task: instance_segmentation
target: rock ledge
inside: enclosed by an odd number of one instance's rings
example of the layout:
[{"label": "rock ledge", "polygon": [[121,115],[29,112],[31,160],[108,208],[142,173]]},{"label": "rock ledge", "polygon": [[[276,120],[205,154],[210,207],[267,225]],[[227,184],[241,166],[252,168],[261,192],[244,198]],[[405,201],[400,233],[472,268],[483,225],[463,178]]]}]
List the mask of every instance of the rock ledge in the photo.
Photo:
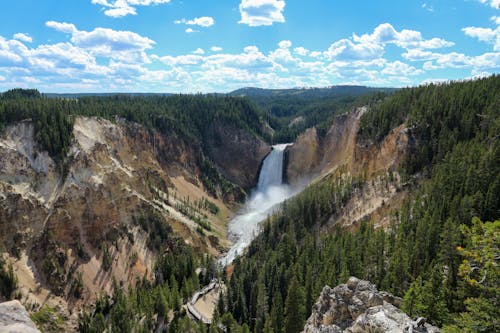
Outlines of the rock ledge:
[{"label": "rock ledge", "polygon": [[0,332],[19,333],[40,333],[35,324],[31,320],[26,310],[22,304],[18,300],[8,301],[9,302],[0,303]]},{"label": "rock ledge", "polygon": [[439,329],[426,323],[422,317],[415,321],[398,308],[401,304],[402,299],[387,292],[379,292],[374,284],[367,281],[351,277],[346,284],[342,284],[332,289],[328,286],[324,287],[317,302],[313,307],[312,313],[305,326],[303,333],[338,333],[342,332],[355,333],[368,332],[372,333],[379,332],[427,332],[431,333],[440,331]]}]

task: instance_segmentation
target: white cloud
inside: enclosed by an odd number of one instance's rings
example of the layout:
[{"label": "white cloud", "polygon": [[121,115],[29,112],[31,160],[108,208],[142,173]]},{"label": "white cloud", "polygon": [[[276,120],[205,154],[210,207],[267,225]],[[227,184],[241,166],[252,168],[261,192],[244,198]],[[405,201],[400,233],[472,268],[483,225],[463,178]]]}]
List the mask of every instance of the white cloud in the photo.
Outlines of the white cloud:
[{"label": "white cloud", "polygon": [[354,43],[348,39],[341,39],[330,46],[327,51],[323,52],[324,57],[329,60],[335,59],[340,60],[362,60],[378,58],[382,57],[384,53],[384,49],[382,45],[374,42],[368,41],[360,43]]},{"label": "white cloud", "polygon": [[428,61],[424,63],[423,68],[425,70],[433,70],[446,68],[463,69],[470,69],[473,71],[482,71],[489,70],[496,71],[500,70],[500,53],[496,52],[483,54],[478,56],[468,56],[464,54],[455,52],[454,52],[444,54],[436,53],[432,53],[433,61]]},{"label": "white cloud", "polygon": [[71,34],[71,42],[97,56],[102,56],[132,62],[138,61],[149,62],[148,58],[144,51],[152,48],[155,43],[153,40],[130,31],[119,31],[106,28],[102,28],[98,27],[91,31],[78,30],[75,25],[72,24],[49,21],[46,25],[59,31]]},{"label": "white cloud", "polygon": [[432,60],[437,58],[436,53],[435,53],[428,51],[424,51],[420,49],[410,49],[406,51],[408,52],[402,54],[403,57],[408,60],[413,61],[421,61]]},{"label": "white cloud", "polygon": [[176,24],[180,24],[193,25],[203,27],[210,27],[214,25],[215,24],[215,20],[211,17],[205,16],[201,17],[200,17],[189,20],[183,18],[174,22]]},{"label": "white cloud", "polygon": [[125,16],[130,15],[137,15],[135,6],[145,6],[169,3],[171,0],[116,0],[112,1],[104,0],[92,0],[92,4],[100,5],[103,7],[105,15],[116,18]]},{"label": "white cloud", "polygon": [[306,56],[310,54],[310,51],[303,47],[296,47],[295,49],[294,47],[294,52],[299,55],[302,56]]},{"label": "white cloud", "polygon": [[474,27],[466,27],[461,30],[469,37],[476,38],[480,41],[485,42],[494,46],[494,51],[500,51],[500,26],[495,29],[488,28]]},{"label": "white cloud", "polygon": [[423,71],[419,70],[414,67],[400,61],[394,61],[396,62],[387,63],[385,67],[382,71],[381,73],[386,75],[399,76],[403,76],[418,75],[423,73]]},{"label": "white cloud", "polygon": [[68,34],[72,34],[76,32],[77,32],[77,30],[74,24],[67,23],[65,22],[47,21],[46,24],[46,26],[54,29],[60,32],[66,33]]},{"label": "white cloud", "polygon": [[491,20],[497,24],[498,25],[500,25],[500,16],[493,16],[492,15]]},{"label": "white cloud", "polygon": [[186,28],[185,31],[187,33],[193,33],[198,31],[191,29],[193,28]]},{"label": "white cloud", "polygon": [[500,0],[476,0],[484,4],[488,4],[493,8],[500,9]]},{"label": "white cloud", "polygon": [[284,0],[242,0],[239,6],[239,10],[241,15],[241,19],[238,23],[248,25],[252,27],[261,26],[269,26],[275,23],[284,23],[285,19],[283,13],[286,4]]},{"label": "white cloud", "polygon": [[[89,31],[79,30],[74,24],[50,21],[45,25],[68,35],[67,42],[49,43],[33,47],[25,41],[0,37],[0,74],[4,79],[0,84],[1,88],[34,86],[45,91],[123,91],[222,92],[249,85],[272,88],[287,87],[325,86],[344,83],[368,85],[403,86],[419,84],[435,70],[449,71],[457,68],[468,77],[500,72],[500,52],[491,52],[476,56],[453,52],[436,52],[437,48],[450,43],[439,38],[424,39],[420,32],[411,30],[396,30],[388,23],[380,25],[369,33],[333,41],[327,49],[310,50],[289,40],[282,40],[271,50],[262,50],[256,45],[248,45],[238,52],[223,52],[220,46],[201,48],[178,56],[152,54],[151,50],[155,45],[155,41],[131,31],[120,31],[97,27]],[[492,30],[468,29],[467,33],[493,44]],[[385,55],[388,44],[402,48],[401,56]],[[192,31],[199,24],[186,27]]]},{"label": "white cloud", "polygon": [[423,3],[422,6],[422,8],[430,12],[434,12],[434,8],[433,5],[430,5],[426,3]]},{"label": "white cloud", "polygon": [[31,38],[28,34],[22,33],[17,33],[13,35],[13,38],[23,42],[30,43],[33,41],[32,36]]},{"label": "white cloud", "polygon": [[353,40],[359,43],[363,43],[394,44],[400,47],[408,49],[416,48],[427,49],[433,49],[453,46],[454,43],[437,37],[427,40],[424,39],[419,31],[410,30],[404,29],[398,32],[390,23],[383,23],[375,28],[372,34],[365,34],[361,36],[353,35]]},{"label": "white cloud", "polygon": [[279,47],[279,48],[286,49],[290,48],[292,46],[292,42],[289,40],[284,40],[278,43]]}]

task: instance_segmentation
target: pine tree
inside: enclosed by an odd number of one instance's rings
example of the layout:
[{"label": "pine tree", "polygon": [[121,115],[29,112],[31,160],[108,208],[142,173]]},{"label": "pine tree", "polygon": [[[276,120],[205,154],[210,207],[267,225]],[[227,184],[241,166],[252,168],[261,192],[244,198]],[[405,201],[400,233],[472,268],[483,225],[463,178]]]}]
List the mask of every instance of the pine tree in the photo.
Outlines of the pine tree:
[{"label": "pine tree", "polygon": [[303,288],[299,284],[295,276],[292,279],[288,289],[288,292],[285,304],[285,322],[284,333],[296,333],[300,332],[303,328],[305,319],[304,296]]},{"label": "pine tree", "polygon": [[266,319],[268,316],[268,297],[267,290],[263,282],[259,282],[258,284],[257,299],[256,318],[254,331],[257,333],[262,333]]}]

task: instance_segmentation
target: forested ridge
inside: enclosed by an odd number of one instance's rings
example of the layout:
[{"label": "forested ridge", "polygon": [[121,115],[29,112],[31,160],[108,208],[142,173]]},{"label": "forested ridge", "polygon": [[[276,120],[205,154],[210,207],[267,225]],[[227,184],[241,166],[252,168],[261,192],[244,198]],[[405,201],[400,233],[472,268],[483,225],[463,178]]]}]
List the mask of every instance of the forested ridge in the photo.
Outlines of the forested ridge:
[{"label": "forested ridge", "polygon": [[362,87],[358,86],[336,86],[329,88],[272,90],[249,88],[239,90],[230,94],[237,96],[242,95],[246,96],[264,111],[265,121],[275,130],[272,137],[273,143],[280,143],[293,142],[299,134],[312,127],[316,127],[320,137],[326,133],[336,115],[350,111],[352,108],[362,106],[374,101],[378,100],[395,91],[395,89]]},{"label": "forested ridge", "polygon": [[63,177],[67,174],[71,158],[68,154],[73,138],[73,124],[77,116],[96,116],[114,121],[118,118],[141,124],[163,135],[172,137],[193,148],[197,155],[197,162],[203,175],[202,180],[214,195],[219,184],[224,193],[237,187],[221,175],[206,155],[204,146],[206,131],[209,125],[215,123],[232,126],[246,130],[256,136],[269,140],[261,130],[262,112],[250,101],[244,98],[213,95],[134,96],[120,95],[105,97],[82,97],[77,99],[57,98],[47,98],[35,90],[14,89],[0,95],[0,131],[10,124],[24,120],[31,120],[34,125],[34,137],[41,151],[47,151],[55,161]]}]

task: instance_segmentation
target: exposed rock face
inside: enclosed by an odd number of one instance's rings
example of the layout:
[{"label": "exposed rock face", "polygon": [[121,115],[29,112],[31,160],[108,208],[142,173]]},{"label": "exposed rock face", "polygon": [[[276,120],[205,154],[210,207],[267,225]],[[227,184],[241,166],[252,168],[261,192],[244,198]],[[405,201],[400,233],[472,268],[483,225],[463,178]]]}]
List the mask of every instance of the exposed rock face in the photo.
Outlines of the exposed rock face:
[{"label": "exposed rock face", "polygon": [[0,303],[0,332],[19,333],[40,333],[35,324],[31,320],[26,310],[22,304],[18,300],[14,300],[8,302]]},{"label": "exposed rock face", "polygon": [[403,157],[408,145],[408,138],[406,129],[401,126],[392,131],[381,143],[365,145],[358,142],[357,134],[361,116],[368,110],[365,106],[343,115],[336,117],[324,138],[319,138],[314,128],[308,130],[298,137],[296,141],[288,150],[287,180],[292,184],[300,182],[303,177],[311,178],[327,173],[340,166],[345,166],[349,172],[356,176],[362,173],[369,178],[380,173],[395,169]]},{"label": "exposed rock face", "polygon": [[246,131],[227,124],[222,124],[215,122],[207,128],[204,134],[205,141],[204,144],[209,157],[218,165],[222,174],[235,183],[247,190],[254,188],[257,182],[260,166],[265,157],[271,149],[265,142]]},{"label": "exposed rock face", "polygon": [[371,143],[361,142],[357,135],[360,123],[361,116],[368,111],[367,107],[362,107],[348,113],[336,117],[324,137],[319,138],[315,128],[309,129],[299,136],[292,146],[287,149],[287,167],[286,171],[287,181],[293,185],[305,183],[319,176],[324,176],[331,173],[349,174],[355,178],[371,181],[356,192],[346,205],[346,209],[330,218],[328,226],[340,223],[346,227],[355,227],[360,221],[368,218],[377,227],[389,227],[390,221],[385,217],[388,210],[400,207],[406,194],[401,188],[398,166],[403,159],[409,147],[409,138],[407,129],[402,125],[392,131],[379,143]]},{"label": "exposed rock face", "polygon": [[299,136],[292,146],[289,146],[286,151],[288,164],[287,165],[286,175],[288,183],[296,184],[302,181],[303,176],[308,177],[313,175],[318,167],[322,157],[319,139],[317,133],[316,128],[310,128]]},{"label": "exposed rock face", "polygon": [[401,332],[439,332],[438,328],[425,323],[420,326],[397,307],[401,305],[401,299],[386,292],[379,292],[374,285],[367,281],[351,277],[346,283],[333,288],[325,286],[317,302],[313,307],[312,313],[304,328],[304,333],[335,333],[346,332],[350,333]]},{"label": "exposed rock face", "polygon": [[[161,214],[177,234],[196,250],[217,255],[226,241],[224,237],[226,217],[232,213],[225,203],[209,194],[202,184],[198,165],[199,151],[176,138],[174,134],[163,135],[150,131],[143,126],[119,120],[115,122],[97,118],[77,117],[74,126],[69,175],[64,179],[57,173],[55,164],[45,151],[40,153],[34,140],[33,125],[27,121],[8,126],[0,135],[0,242],[10,254],[21,254],[27,258],[26,263],[20,263],[14,256],[10,257],[16,272],[29,271],[35,281],[28,286],[23,278],[19,281],[24,294],[32,295],[38,304],[45,303],[45,298],[38,290],[50,289],[51,296],[56,295],[75,304],[90,301],[101,291],[111,291],[113,276],[127,288],[136,281],[136,276],[151,275],[157,254],[148,247],[148,236],[133,218],[151,209]],[[232,144],[241,144],[229,157],[227,163],[236,176],[238,171],[247,170],[243,179],[250,180],[249,174],[258,171],[258,158],[266,154],[266,145],[255,139],[248,132],[233,130]],[[206,238],[196,231],[198,226],[192,217],[182,213],[178,208],[182,200],[189,197],[191,201],[210,200],[221,210],[217,215],[204,211],[211,223],[212,230],[206,232]],[[75,299],[69,295],[71,282],[80,272],[83,286],[81,299]],[[103,244],[107,244],[111,262],[109,270],[103,269]],[[238,157],[251,147],[258,147],[245,154],[252,162],[241,162]],[[230,146],[229,137],[224,137],[225,147]]]}]

